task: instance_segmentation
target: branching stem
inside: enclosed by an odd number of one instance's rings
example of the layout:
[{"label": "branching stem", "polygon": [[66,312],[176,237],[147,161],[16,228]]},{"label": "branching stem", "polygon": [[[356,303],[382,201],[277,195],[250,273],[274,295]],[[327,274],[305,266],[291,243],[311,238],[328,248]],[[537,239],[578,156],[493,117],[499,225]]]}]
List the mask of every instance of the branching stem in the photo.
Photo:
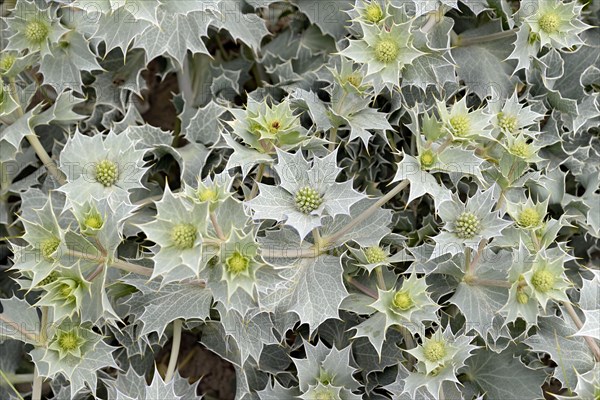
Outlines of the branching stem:
[{"label": "branching stem", "polygon": [[327,237],[324,237],[322,241],[325,244],[333,244],[359,224],[367,219],[378,210],[381,206],[389,201],[401,191],[409,184],[409,180],[404,180],[396,185],[392,190],[378,200],[360,215],[352,220],[346,225],[338,231]]},{"label": "branching stem", "polygon": [[[135,264],[130,263],[119,259],[115,259],[110,261],[110,266],[129,272],[135,273],[141,275],[147,276],[151,276],[153,272],[152,268],[145,267]],[[73,250],[68,250],[67,255],[78,258],[83,259],[95,261],[99,263],[104,263],[108,260],[104,257],[92,254],[88,254],[80,252]]]}]

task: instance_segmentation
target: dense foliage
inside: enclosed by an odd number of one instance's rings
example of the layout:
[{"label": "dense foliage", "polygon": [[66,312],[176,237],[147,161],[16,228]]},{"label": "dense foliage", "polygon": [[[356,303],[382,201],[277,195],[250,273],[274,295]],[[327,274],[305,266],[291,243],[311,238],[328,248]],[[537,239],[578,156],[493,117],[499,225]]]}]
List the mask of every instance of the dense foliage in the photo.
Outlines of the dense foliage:
[{"label": "dense foliage", "polygon": [[[197,399],[287,400],[420,399],[600,399],[600,60],[600,1],[538,0],[86,0],[4,0],[0,25],[0,209],[2,265],[0,276],[0,399]],[[231,392],[208,389],[201,375],[184,374],[184,364],[210,362],[216,368],[227,363],[236,377],[219,379]],[[206,355],[193,357],[198,346]]]}]

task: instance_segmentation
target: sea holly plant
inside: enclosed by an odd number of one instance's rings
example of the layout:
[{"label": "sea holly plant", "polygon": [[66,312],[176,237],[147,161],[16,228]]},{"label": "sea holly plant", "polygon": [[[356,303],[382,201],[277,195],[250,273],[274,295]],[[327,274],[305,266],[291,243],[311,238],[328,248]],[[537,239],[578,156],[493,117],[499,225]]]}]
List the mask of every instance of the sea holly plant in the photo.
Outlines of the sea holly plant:
[{"label": "sea holly plant", "polygon": [[442,0],[438,1],[342,0],[331,3],[310,1],[5,0],[0,9],[0,399],[201,399],[275,400],[442,399],[599,399],[600,244],[599,40],[600,8],[595,1],[557,0]]}]

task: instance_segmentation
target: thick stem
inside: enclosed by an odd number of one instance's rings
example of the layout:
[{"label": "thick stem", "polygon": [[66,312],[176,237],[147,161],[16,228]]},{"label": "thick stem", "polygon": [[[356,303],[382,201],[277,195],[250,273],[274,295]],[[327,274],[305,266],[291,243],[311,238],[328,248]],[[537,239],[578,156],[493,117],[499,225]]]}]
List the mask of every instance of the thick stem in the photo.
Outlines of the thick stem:
[{"label": "thick stem", "polygon": [[32,392],[31,399],[34,400],[41,400],[42,393],[43,377],[39,376],[38,373],[37,367],[36,367],[34,372],[34,376]]},{"label": "thick stem", "polygon": [[265,170],[265,164],[261,163],[258,168],[255,180],[252,187],[251,192],[246,200],[250,200],[257,196],[258,190],[258,183],[260,183],[264,174]]},{"label": "thick stem", "polygon": [[473,37],[467,37],[467,38],[459,36],[457,38],[455,45],[461,47],[469,46],[471,45],[504,39],[511,37],[517,33],[517,29],[510,30],[494,33],[492,34]]},{"label": "thick stem", "polygon": [[222,241],[226,241],[227,239],[224,234],[222,229],[218,223],[216,213],[212,211],[210,213],[210,219],[216,234],[218,238]]},{"label": "thick stem", "polygon": [[[119,259],[114,260],[110,261],[110,266],[115,268],[145,276],[151,276],[153,272],[153,269],[130,263]],[[88,254],[72,250],[68,250],[67,255],[78,258],[82,259],[91,260],[95,261],[99,263],[103,263],[107,261],[104,257],[91,254]]]},{"label": "thick stem", "polygon": [[335,128],[332,128],[330,133],[329,142],[330,142],[328,146],[329,151],[334,151],[337,144],[337,139],[338,127],[333,127]]},{"label": "thick stem", "polygon": [[[583,323],[577,314],[571,303],[567,302],[562,303],[570,317],[573,321],[577,328],[580,329],[583,327]],[[587,336],[583,336],[583,337],[594,356],[596,360],[596,362],[600,362],[600,348],[594,338]]]},{"label": "thick stem", "polygon": [[173,340],[172,345],[169,362],[167,370],[165,377],[165,384],[171,381],[173,377],[174,373],[176,369],[178,356],[180,348],[182,331],[182,319],[176,319],[173,323]]},{"label": "thick stem", "polygon": [[379,289],[383,290],[387,290],[383,274],[382,266],[378,266],[375,270],[378,284]]},{"label": "thick stem", "polygon": [[349,276],[346,276],[345,279],[348,283],[356,288],[365,294],[375,299],[378,299],[378,294],[374,292],[369,288]]},{"label": "thick stem", "polygon": [[404,180],[395,186],[392,190],[382,197],[375,203],[357,217],[352,220],[345,226],[338,231],[327,237],[323,237],[323,244],[330,244],[334,243],[343,236],[352,230],[352,229],[375,213],[381,206],[389,201],[409,184],[409,180]]}]

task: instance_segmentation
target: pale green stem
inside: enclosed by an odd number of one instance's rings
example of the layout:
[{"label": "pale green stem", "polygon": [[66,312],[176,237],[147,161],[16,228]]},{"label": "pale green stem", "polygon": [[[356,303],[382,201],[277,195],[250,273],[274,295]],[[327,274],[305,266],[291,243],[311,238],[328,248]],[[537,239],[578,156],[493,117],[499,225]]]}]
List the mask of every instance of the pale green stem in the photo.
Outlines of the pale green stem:
[{"label": "pale green stem", "polygon": [[37,366],[34,371],[34,376],[32,392],[31,399],[34,400],[41,400],[42,393],[43,377],[39,376],[37,368]]},{"label": "pale green stem", "polygon": [[472,276],[474,275],[474,271],[472,270],[471,255],[471,248],[466,247],[465,252],[465,276]]},{"label": "pale green stem", "polygon": [[[115,259],[110,261],[110,266],[129,272],[135,273],[141,275],[147,276],[151,276],[153,272],[153,269],[130,263],[119,259]],[[67,255],[78,258],[82,259],[91,260],[99,263],[103,263],[107,261],[105,257],[89,254],[84,253],[72,250],[68,250]]]},{"label": "pale green stem", "polygon": [[218,224],[217,217],[214,211],[211,211],[209,215],[210,215],[210,219],[217,236],[220,240],[225,241],[227,240],[220,225]]},{"label": "pale green stem", "polygon": [[[40,400],[42,393],[43,377],[39,375],[38,367],[36,366],[34,370],[34,378],[32,392],[32,400]],[[45,344],[47,340],[47,334],[48,316],[49,310],[47,306],[43,306],[41,309],[41,314],[40,337],[40,342]]]},{"label": "pale green stem", "polygon": [[378,285],[378,287],[382,290],[387,290],[383,274],[382,266],[381,265],[375,268],[375,269]]},{"label": "pale green stem", "polygon": [[173,340],[172,345],[169,362],[167,370],[165,377],[165,383],[169,383],[172,379],[177,366],[178,355],[179,353],[181,341],[182,331],[182,319],[176,319],[173,323]]},{"label": "pale green stem", "polygon": [[367,295],[375,299],[376,299],[378,298],[378,294],[374,292],[369,288],[349,276],[345,276],[345,280],[351,285],[355,287],[362,292]]},{"label": "pale green stem", "polygon": [[[564,302],[562,303],[566,310],[568,314],[578,329],[579,331],[583,327],[583,323],[577,314],[570,302]],[[596,362],[600,362],[600,348],[594,338],[587,336],[583,336],[583,337],[594,356],[596,360]]]},{"label": "pale green stem", "polygon": [[340,238],[349,232],[358,225],[374,214],[381,206],[389,201],[401,191],[409,184],[409,180],[404,180],[396,185],[392,190],[382,197],[361,214],[339,230],[331,235],[323,238],[322,243],[335,243]]},{"label": "pale green stem", "polygon": [[337,139],[338,127],[333,127],[335,128],[332,128],[330,133],[329,142],[330,142],[328,146],[329,151],[334,151],[337,144]]},{"label": "pale green stem", "polygon": [[[58,168],[44,148],[35,132],[29,132],[31,133],[24,135],[36,153],[40,160],[47,169],[50,174],[62,185],[66,184],[66,180],[64,175]],[[14,95],[14,99],[18,106],[18,112],[20,116],[24,116],[24,110],[20,103],[18,96],[15,78],[10,78],[9,82]]]}]

